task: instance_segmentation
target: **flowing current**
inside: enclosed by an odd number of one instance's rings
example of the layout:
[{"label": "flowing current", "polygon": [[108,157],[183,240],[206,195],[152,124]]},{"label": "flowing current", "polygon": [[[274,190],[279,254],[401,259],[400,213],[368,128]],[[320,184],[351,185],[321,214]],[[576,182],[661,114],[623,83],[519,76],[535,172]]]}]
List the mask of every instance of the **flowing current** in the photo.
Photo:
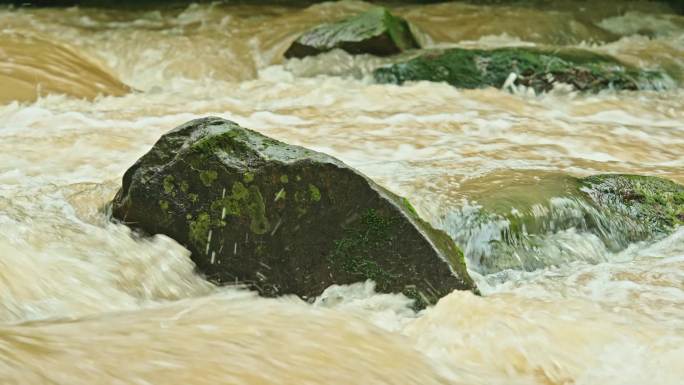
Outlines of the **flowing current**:
[{"label": "flowing current", "polygon": [[[684,184],[684,91],[679,89],[582,95],[562,89],[540,96],[525,90],[459,90],[444,84],[421,82],[399,86],[373,84],[368,74],[384,60],[335,52],[313,58],[285,61],[281,57],[291,41],[309,27],[366,9],[370,3],[338,2],[295,8],[275,6],[195,5],[158,10],[30,9],[0,8],[0,384],[184,384],[286,384],[633,385],[683,384],[684,372],[684,227],[657,241],[634,244],[620,252],[610,252],[596,237],[569,229],[556,238],[581,258],[531,272],[512,270],[487,275],[471,267],[484,296],[455,291],[427,310],[415,314],[402,295],[376,294],[370,282],[330,288],[312,305],[292,296],[266,300],[240,288],[214,287],[195,272],[187,250],[167,237],[139,238],[124,226],[108,222],[104,208],[119,187],[123,172],[165,132],[191,119],[215,114],[289,143],[301,145],[336,156],[397,193],[407,196],[425,219],[450,231],[449,215],[495,185],[560,173],[581,176],[610,171],[660,176]],[[558,3],[552,8],[471,6],[458,3],[393,6],[393,11],[415,23],[423,45],[477,47],[527,45],[550,46],[571,45],[609,54],[640,67],[665,69],[675,81],[684,78],[684,19],[650,3],[631,2],[616,6],[577,7],[577,3]]]}]

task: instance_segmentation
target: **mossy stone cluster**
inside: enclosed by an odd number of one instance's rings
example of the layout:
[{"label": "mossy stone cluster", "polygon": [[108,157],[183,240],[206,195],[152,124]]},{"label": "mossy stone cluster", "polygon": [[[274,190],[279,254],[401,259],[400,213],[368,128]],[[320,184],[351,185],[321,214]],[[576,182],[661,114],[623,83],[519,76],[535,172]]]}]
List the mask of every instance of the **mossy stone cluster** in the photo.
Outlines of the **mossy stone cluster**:
[{"label": "mossy stone cluster", "polygon": [[421,81],[445,82],[459,88],[470,89],[488,87],[502,87],[511,74],[515,74],[514,85],[521,85],[532,88],[538,93],[549,91],[558,83],[569,84],[579,91],[596,92],[604,89],[627,90],[658,88],[663,82],[663,75],[657,72],[640,70],[627,65],[610,56],[577,49],[551,50],[523,47],[515,47],[486,50],[453,48],[445,50],[432,50],[410,60],[374,70],[376,82],[402,84],[407,81]]},{"label": "mossy stone cluster", "polygon": [[419,45],[411,31],[408,23],[405,19],[392,15],[385,7],[374,7],[356,16],[334,23],[321,25],[305,33],[298,38],[292,44],[284,54],[286,58],[300,58],[308,56],[312,56],[335,49],[341,49],[351,54],[370,54],[378,56],[387,56],[396,54],[409,49],[419,48]]},{"label": "mossy stone cluster", "polygon": [[165,234],[187,247],[200,272],[217,284],[245,284],[265,295],[296,294],[308,298],[315,297],[331,284],[345,284],[372,279],[382,292],[402,292],[416,299],[420,308],[457,289],[477,290],[468,274],[462,254],[451,238],[420,219],[407,201],[384,189],[336,159],[301,147],[288,145],[219,118],[206,118],[188,122],[165,135],[125,173],[122,188],[113,201],[113,216],[132,227],[150,234]]}]

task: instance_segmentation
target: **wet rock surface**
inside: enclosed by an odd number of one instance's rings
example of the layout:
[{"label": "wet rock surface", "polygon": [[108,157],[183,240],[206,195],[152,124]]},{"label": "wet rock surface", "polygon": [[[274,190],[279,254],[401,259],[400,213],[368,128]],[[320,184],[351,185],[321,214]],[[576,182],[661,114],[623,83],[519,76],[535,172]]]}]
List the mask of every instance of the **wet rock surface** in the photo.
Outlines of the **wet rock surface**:
[{"label": "wet rock surface", "polygon": [[216,284],[245,284],[268,296],[293,293],[308,298],[318,295],[331,284],[344,284],[373,279],[381,292],[401,292],[416,300],[419,307],[431,303],[455,289],[477,290],[467,272],[462,253],[449,236],[420,219],[408,201],[386,190],[338,160],[327,155],[277,141],[222,119],[213,117],[191,121],[167,133],[124,174],[122,188],[113,200],[113,216],[127,225],[150,234],[165,234],[189,248],[199,271]]},{"label": "wet rock surface", "polygon": [[556,173],[527,175],[523,173],[515,177],[508,176],[504,179],[489,177],[485,180],[475,182],[478,187],[474,188],[465,184],[463,189],[470,189],[471,204],[447,215],[445,228],[463,247],[473,269],[488,273],[510,269],[533,270],[580,260],[593,263],[601,262],[607,252],[619,252],[634,242],[658,239],[671,234],[677,226],[684,224],[684,187],[666,179],[656,177],[618,174],[604,174],[581,178]]},{"label": "wet rock surface", "polygon": [[499,48],[490,50],[453,48],[444,50],[431,50],[411,60],[376,69],[373,75],[377,82],[401,84],[408,81],[425,81],[445,82],[459,88],[473,89],[487,87],[525,86],[539,93],[552,90],[557,83],[568,84],[578,91],[595,92],[605,89],[625,90],[654,89],[662,88],[667,82],[663,74],[653,71],[640,70],[627,65],[609,56],[576,49],[568,49],[552,51],[534,48],[517,47],[513,48]]},{"label": "wet rock surface", "polygon": [[408,22],[402,18],[392,15],[387,9],[380,7],[375,7],[359,15],[334,23],[321,25],[301,35],[288,49],[284,55],[288,58],[299,58],[315,55],[335,49],[341,49],[351,54],[370,54],[380,56],[387,56],[399,53],[409,49],[420,48],[410,29]]},{"label": "wet rock surface", "polygon": [[655,177],[619,174],[603,174],[580,179],[581,190],[590,196],[593,203],[602,209],[631,219],[643,229],[638,233],[643,233],[647,236],[670,233],[676,226],[684,224],[684,186],[678,184],[666,179]]}]

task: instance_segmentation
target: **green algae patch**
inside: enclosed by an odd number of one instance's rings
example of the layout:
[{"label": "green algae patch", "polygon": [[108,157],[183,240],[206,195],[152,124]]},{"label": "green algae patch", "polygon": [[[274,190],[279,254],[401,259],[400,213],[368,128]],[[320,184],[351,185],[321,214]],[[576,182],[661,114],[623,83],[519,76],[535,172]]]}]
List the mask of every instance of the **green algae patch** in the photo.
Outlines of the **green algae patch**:
[{"label": "green algae patch", "polygon": [[277,192],[279,193],[276,193],[274,200],[276,202],[287,198],[287,194],[284,188],[282,188],[282,189]]},{"label": "green algae patch", "polygon": [[208,213],[200,213],[195,221],[189,221],[189,240],[196,246],[202,251],[207,245],[209,234],[211,227],[211,219]]},{"label": "green algae patch", "polygon": [[288,49],[285,53],[286,58],[299,58],[315,55],[335,49],[341,49],[351,54],[370,54],[380,56],[387,56],[396,54],[409,49],[420,48],[413,34],[407,21],[390,13],[385,7],[374,7],[356,16],[334,23],[321,25],[301,35]]},{"label": "green algae patch", "polygon": [[245,187],[241,182],[233,182],[231,193],[220,199],[214,201],[211,206],[212,212],[220,213],[222,221],[225,216],[244,217],[249,218],[251,231],[256,234],[265,234],[269,229],[270,225],[266,216],[265,203],[258,187],[254,186]]},{"label": "green algae patch", "polygon": [[205,170],[207,171],[202,171],[200,174],[200,178],[205,187],[211,187],[213,183],[218,177],[218,175],[216,171],[212,170]]},{"label": "green algae patch", "polygon": [[167,175],[163,180],[163,187],[164,191],[168,194],[172,193],[174,189],[174,177],[171,175]]},{"label": "green algae patch", "polygon": [[465,268],[462,254],[447,235],[424,222],[397,197],[335,158],[300,147],[282,143],[219,118],[206,118],[189,122],[162,136],[152,149],[124,174],[123,185],[112,205],[113,216],[148,234],[165,234],[187,247],[199,272],[216,284],[244,284],[264,295],[298,294],[306,299],[319,295],[330,285],[352,283],[369,279],[376,281],[380,292],[402,292],[416,299],[416,307],[424,307],[456,289],[478,291]]},{"label": "green algae patch", "polygon": [[188,193],[189,187],[189,185],[187,181],[181,181],[180,186],[180,190],[184,193]]},{"label": "green algae patch", "polygon": [[295,209],[299,217],[300,217],[308,213],[309,202],[308,193],[299,190],[295,191],[294,195]]},{"label": "green algae patch", "polygon": [[[377,257],[384,254],[387,246],[401,242],[396,238],[402,233],[401,218],[394,216],[386,216],[373,209],[369,209],[362,215],[360,219],[345,228],[343,237],[334,242],[334,248],[327,258],[333,268],[341,270],[349,274],[357,280],[373,280],[376,284],[376,288],[381,291],[390,291],[399,289],[405,295],[414,300],[415,309],[419,309],[434,303],[446,293],[441,292],[437,283],[433,284],[435,276],[429,276],[425,278],[426,285],[415,285],[409,278],[414,272],[407,268],[400,257],[387,262]],[[422,221],[418,226],[429,228],[432,232],[429,237],[433,242],[437,241],[440,247],[450,250],[448,256],[453,267],[460,272],[467,273],[464,256],[455,245],[452,239],[442,232],[434,229],[428,224]],[[405,280],[411,283],[397,289],[395,282]]]},{"label": "green algae patch", "polygon": [[393,223],[391,219],[380,216],[375,210],[369,209],[363,216],[357,226],[345,230],[345,237],[335,241],[335,248],[328,258],[331,262],[346,272],[356,276],[361,280],[372,279],[380,290],[387,289],[388,281],[392,278],[392,274],[382,268],[369,256],[373,253],[375,248],[383,247],[391,240]]},{"label": "green algae patch", "polygon": [[315,185],[311,184],[308,185],[309,197],[310,201],[315,202],[319,202],[321,199],[321,195],[320,191]]},{"label": "green algae patch", "polygon": [[445,50],[433,50],[411,60],[375,70],[374,77],[377,82],[401,84],[408,81],[423,81],[444,82],[459,88],[471,89],[489,87],[500,88],[507,84],[532,88],[538,93],[550,91],[557,84],[569,84],[577,91],[596,92],[604,89],[625,90],[652,89],[662,88],[667,82],[665,74],[655,71],[641,70],[623,63],[610,56],[579,49],[548,50],[524,47],[512,47],[487,50],[454,48]]},{"label": "green algae patch", "polygon": [[655,177],[619,174],[602,174],[581,179],[582,188],[593,200],[598,206],[633,219],[639,224],[644,227],[644,231],[649,234],[665,234],[670,232],[677,226],[684,224],[684,187],[669,180]]},{"label": "green algae patch", "polygon": [[169,207],[169,205],[168,201],[164,200],[160,200],[159,202],[159,206],[163,211],[167,211]]},{"label": "green algae patch", "polygon": [[412,215],[417,216],[418,216],[418,214],[416,210],[407,198],[403,197],[402,196],[401,201],[404,206]]}]

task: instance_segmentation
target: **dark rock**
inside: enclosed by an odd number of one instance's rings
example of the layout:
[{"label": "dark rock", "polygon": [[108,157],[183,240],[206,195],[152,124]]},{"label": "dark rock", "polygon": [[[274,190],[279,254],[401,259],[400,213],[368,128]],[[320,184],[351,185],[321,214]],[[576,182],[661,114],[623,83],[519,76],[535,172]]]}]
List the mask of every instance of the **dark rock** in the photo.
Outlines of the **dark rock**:
[{"label": "dark rock", "polygon": [[122,188],[113,201],[113,217],[150,234],[166,234],[188,248],[199,271],[218,284],[244,283],[268,296],[293,293],[306,298],[316,296],[332,284],[346,284],[372,278],[381,292],[402,292],[418,301],[418,307],[432,302],[456,289],[477,290],[467,272],[462,253],[445,233],[435,229],[419,218],[408,202],[381,187],[335,158],[300,147],[288,145],[219,118],[210,117],[189,122],[166,134],[124,174]]},{"label": "dark rock", "polygon": [[351,54],[370,54],[380,56],[387,56],[399,53],[408,49],[419,48],[417,41],[411,32],[408,23],[404,19],[392,15],[387,9],[380,7],[375,7],[359,15],[331,24],[323,24],[301,35],[288,49],[284,54],[286,58],[299,58],[315,55],[335,49],[341,49]]},{"label": "dark rock", "polygon": [[573,49],[550,51],[533,48],[518,47],[516,48],[501,48],[489,50],[455,48],[451,49],[430,51],[411,60],[375,70],[374,77],[378,82],[401,84],[407,81],[416,81],[423,80],[448,83],[456,87],[470,89],[488,87],[502,87],[513,72],[516,76],[514,84],[533,88],[537,93],[551,90],[556,83],[571,84],[576,90],[594,92],[604,89],[629,90],[663,88],[664,76],[657,72],[640,70],[624,64],[609,56],[581,50]]}]

